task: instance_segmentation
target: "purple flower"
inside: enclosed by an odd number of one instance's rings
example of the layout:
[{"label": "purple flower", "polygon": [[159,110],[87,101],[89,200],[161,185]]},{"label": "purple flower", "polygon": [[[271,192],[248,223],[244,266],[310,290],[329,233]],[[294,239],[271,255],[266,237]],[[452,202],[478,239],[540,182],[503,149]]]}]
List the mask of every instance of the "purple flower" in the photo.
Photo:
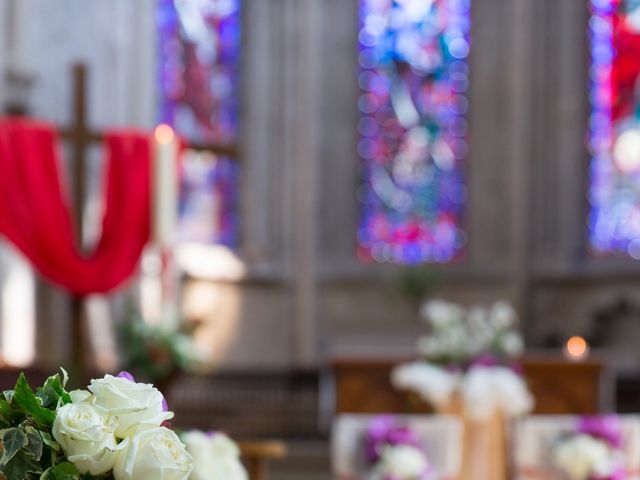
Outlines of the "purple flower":
[{"label": "purple flower", "polygon": [[423,450],[419,437],[409,428],[399,425],[396,420],[392,415],[383,415],[374,418],[369,425],[366,433],[365,442],[365,454],[367,459],[371,464],[375,464],[380,460],[380,456],[385,446],[408,445]]},{"label": "purple flower", "polygon": [[501,363],[498,358],[498,357],[491,353],[487,352],[480,355],[471,361],[469,368],[478,367],[494,367],[500,365]]},{"label": "purple flower", "polygon": [[588,435],[606,442],[611,448],[618,449],[622,447],[623,439],[620,419],[614,415],[605,415],[601,416],[586,416],[581,418],[578,425],[578,432],[584,434]]},{"label": "purple flower", "polygon": [[117,376],[117,378],[123,378],[130,381],[135,383],[135,380],[132,374],[130,373],[125,371],[121,371]]}]

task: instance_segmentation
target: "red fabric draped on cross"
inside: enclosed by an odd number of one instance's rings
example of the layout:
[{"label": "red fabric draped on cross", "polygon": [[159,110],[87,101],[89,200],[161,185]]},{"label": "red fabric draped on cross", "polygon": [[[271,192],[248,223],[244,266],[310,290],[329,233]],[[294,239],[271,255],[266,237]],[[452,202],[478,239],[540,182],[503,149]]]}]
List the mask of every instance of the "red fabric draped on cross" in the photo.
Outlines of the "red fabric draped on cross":
[{"label": "red fabric draped on cross", "polygon": [[1,119],[0,124],[0,233],[12,242],[32,263],[43,276],[77,295],[108,292],[130,277],[135,270],[144,246],[150,237],[150,187],[151,144],[148,134],[128,130],[110,133],[105,136],[107,167],[105,190],[106,194],[101,237],[94,252],[86,256],[82,255],[76,243],[66,194],[60,182],[57,139],[52,125],[27,119]]}]

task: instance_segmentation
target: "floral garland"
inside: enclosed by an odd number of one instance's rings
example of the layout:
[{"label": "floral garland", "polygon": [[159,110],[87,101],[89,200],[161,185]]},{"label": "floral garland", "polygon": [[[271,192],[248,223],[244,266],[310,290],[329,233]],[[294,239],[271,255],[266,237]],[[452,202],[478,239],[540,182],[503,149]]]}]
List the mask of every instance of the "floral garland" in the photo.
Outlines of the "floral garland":
[{"label": "floral garland", "polygon": [[558,439],[551,453],[553,466],[570,480],[626,480],[628,476],[624,463],[623,440],[620,419],[615,416],[581,417],[575,431]]},{"label": "floral garland", "polygon": [[22,373],[13,390],[4,392],[0,400],[0,478],[11,480],[187,480],[193,468],[192,458],[168,423],[173,416],[160,392],[150,384],[136,383],[131,375],[125,372],[115,377],[111,375],[92,380],[86,390],[66,391],[67,376],[65,371],[48,378],[43,386],[34,392]]},{"label": "floral garland", "polygon": [[365,458],[370,470],[369,480],[430,480],[434,478],[434,474],[421,441],[417,434],[408,427],[400,425],[394,417],[389,415],[385,415],[374,418],[370,423],[365,434],[364,445]]},{"label": "floral garland", "polygon": [[523,340],[514,327],[517,317],[512,307],[507,302],[497,302],[490,308],[472,307],[468,309],[452,303],[436,300],[425,304],[421,311],[430,326],[430,334],[418,340],[418,348],[423,360],[397,366],[392,372],[392,383],[396,388],[415,392],[423,399],[437,408],[447,407],[455,396],[460,397],[466,415],[475,420],[486,420],[498,410],[509,417],[516,417],[527,413],[533,408],[533,399],[522,376],[517,360],[523,350]]}]

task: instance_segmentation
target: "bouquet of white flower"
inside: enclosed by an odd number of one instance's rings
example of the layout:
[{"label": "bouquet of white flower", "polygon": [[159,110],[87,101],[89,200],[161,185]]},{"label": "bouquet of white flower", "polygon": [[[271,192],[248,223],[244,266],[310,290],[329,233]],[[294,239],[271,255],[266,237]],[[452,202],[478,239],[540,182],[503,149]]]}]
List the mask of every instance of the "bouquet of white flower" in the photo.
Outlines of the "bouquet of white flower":
[{"label": "bouquet of white flower", "polygon": [[86,390],[66,391],[67,375],[63,370],[63,375],[54,375],[34,392],[22,373],[13,390],[5,392],[0,401],[0,477],[9,480],[187,480],[193,468],[193,460],[178,437],[166,424],[173,417],[161,393],[151,385],[138,383],[127,373],[92,380]]},{"label": "bouquet of white flower", "polygon": [[445,365],[465,366],[476,361],[482,356],[492,356],[498,361],[503,362],[521,355],[524,348],[524,343],[520,334],[514,329],[517,318],[516,312],[510,304],[504,301],[498,301],[489,308],[475,306],[468,308],[440,300],[435,300],[424,304],[421,310],[422,315],[431,327],[431,332],[420,339],[418,345],[419,352],[428,362]]},{"label": "bouquet of white flower", "polygon": [[514,327],[518,317],[511,305],[503,301],[497,302],[489,308],[475,307],[467,308],[440,300],[427,302],[422,309],[422,314],[431,327],[429,335],[419,339],[418,350],[423,360],[397,366],[392,373],[392,383],[398,389],[412,391],[441,411],[450,406],[454,398],[459,399],[465,415],[474,420],[486,420],[499,411],[508,417],[514,417],[527,413],[533,407],[533,400],[515,362],[523,351],[523,340]]}]

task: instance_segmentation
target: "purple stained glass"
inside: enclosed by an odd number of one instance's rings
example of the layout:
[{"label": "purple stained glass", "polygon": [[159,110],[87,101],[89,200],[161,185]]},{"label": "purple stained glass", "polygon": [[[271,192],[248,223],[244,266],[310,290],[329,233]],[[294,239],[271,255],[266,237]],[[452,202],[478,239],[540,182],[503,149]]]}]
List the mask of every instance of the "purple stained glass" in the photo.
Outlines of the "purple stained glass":
[{"label": "purple stained glass", "polygon": [[238,140],[238,79],[240,48],[240,0],[158,0],[159,57],[160,121],[171,125],[188,140],[204,143],[233,144]]},{"label": "purple stained glass", "polygon": [[221,156],[206,152],[197,152],[189,150],[183,154],[180,165],[180,211],[179,230],[180,240],[219,244],[234,247],[237,243],[237,234],[238,230],[237,219],[237,187],[239,180],[238,164],[227,157]]},{"label": "purple stained glass", "polygon": [[591,153],[588,228],[591,251],[596,255],[623,254],[640,260],[640,0],[591,0],[591,16],[589,24],[591,40],[590,91],[591,114],[589,120],[589,148]]},{"label": "purple stained glass", "polygon": [[[238,95],[239,83],[241,0],[159,0],[157,5],[159,68],[159,121],[170,124],[186,141],[220,146],[235,146],[238,140]],[[219,244],[236,247],[238,238],[238,208],[239,168],[234,158],[208,153],[187,152],[181,160],[179,237],[183,240]]]},{"label": "purple stained glass", "polygon": [[469,67],[467,61],[470,48],[470,0],[360,0],[358,108],[360,112],[358,153],[362,160],[362,182],[359,194],[361,205],[361,220],[358,235],[358,255],[362,260],[411,264],[426,262],[446,262],[459,258],[464,252],[466,236],[462,228],[462,219],[467,193],[463,169],[468,149],[467,99],[466,94],[469,84]]}]

